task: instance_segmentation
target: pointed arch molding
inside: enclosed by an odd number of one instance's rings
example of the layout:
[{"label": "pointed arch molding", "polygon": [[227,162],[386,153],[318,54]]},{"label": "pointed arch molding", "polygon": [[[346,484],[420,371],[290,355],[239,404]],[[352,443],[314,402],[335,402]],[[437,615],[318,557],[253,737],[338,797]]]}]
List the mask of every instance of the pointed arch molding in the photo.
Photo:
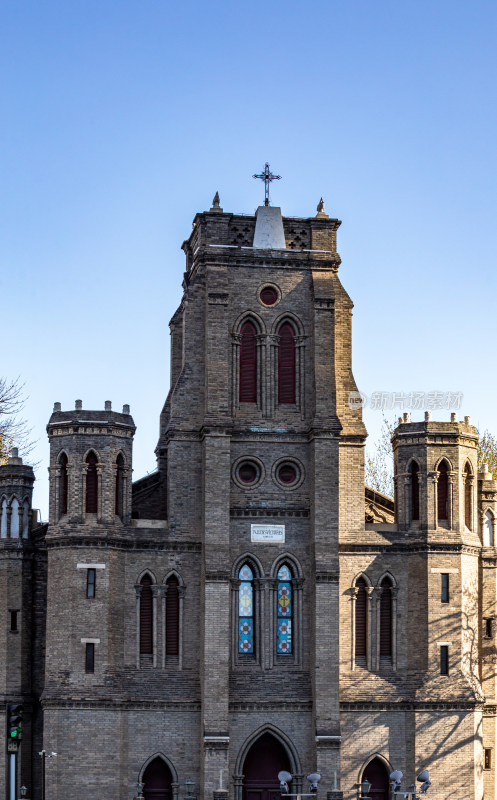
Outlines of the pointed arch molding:
[{"label": "pointed arch molding", "polygon": [[390,763],[386,757],[379,753],[375,752],[369,756],[360,768],[358,774],[357,783],[360,784],[361,783],[364,772],[369,764],[377,758],[384,766],[389,776],[393,770],[393,767]]},{"label": "pointed arch molding", "polygon": [[173,783],[178,783],[178,775],[173,763],[169,760],[165,754],[159,751],[150,756],[143,764],[140,770],[139,775],[139,779],[142,783],[143,776],[148,766],[157,758],[161,759],[169,769],[171,773]]},{"label": "pointed arch molding", "polygon": [[299,412],[302,419],[305,414],[305,345],[306,337],[301,320],[296,316],[287,312],[278,316],[271,328],[271,333],[267,330],[263,317],[252,310],[247,310],[238,317],[231,330],[232,345],[231,366],[231,397],[232,415],[236,417],[244,403],[240,403],[240,350],[242,325],[250,321],[256,329],[257,351],[256,405],[264,418],[274,418],[278,406],[279,336],[278,331],[286,321],[290,324],[295,334],[295,365],[294,369],[295,391],[295,403],[284,404],[286,410],[293,408]]},{"label": "pointed arch molding", "polygon": [[268,733],[280,742],[284,748],[288,756],[290,762],[292,775],[298,774],[302,773],[300,761],[297,750],[291,739],[273,724],[268,723],[262,726],[252,733],[245,741],[239,751],[236,762],[235,771],[235,775],[239,776],[243,775],[243,767],[247,754],[255,742],[263,735]]}]

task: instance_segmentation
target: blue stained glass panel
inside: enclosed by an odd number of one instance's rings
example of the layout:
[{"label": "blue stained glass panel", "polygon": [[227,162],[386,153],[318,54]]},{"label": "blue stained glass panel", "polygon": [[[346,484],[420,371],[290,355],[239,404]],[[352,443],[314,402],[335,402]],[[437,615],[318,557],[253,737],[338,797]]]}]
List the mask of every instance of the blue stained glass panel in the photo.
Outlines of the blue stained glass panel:
[{"label": "blue stained glass panel", "polygon": [[292,614],[291,591],[291,583],[280,581],[278,585],[278,592],[277,596],[278,608],[278,617],[291,618]]},{"label": "blue stained glass panel", "polygon": [[291,573],[289,569],[286,565],[283,565],[279,570],[277,576],[279,581],[280,580],[290,580],[292,576],[291,577]]},{"label": "blue stained glass panel", "polygon": [[292,650],[291,624],[291,620],[278,619],[277,626],[277,654],[291,654]]},{"label": "blue stained glass panel", "polygon": [[253,575],[252,571],[248,565],[245,565],[240,569],[239,574],[239,579],[243,581],[250,581],[253,579]]},{"label": "blue stained glass panel", "polygon": [[253,591],[252,584],[248,582],[241,582],[239,589],[239,617],[253,617]]},{"label": "blue stained glass panel", "polygon": [[239,625],[238,650],[241,653],[250,654],[254,652],[253,623],[253,619],[245,619],[239,618]]}]

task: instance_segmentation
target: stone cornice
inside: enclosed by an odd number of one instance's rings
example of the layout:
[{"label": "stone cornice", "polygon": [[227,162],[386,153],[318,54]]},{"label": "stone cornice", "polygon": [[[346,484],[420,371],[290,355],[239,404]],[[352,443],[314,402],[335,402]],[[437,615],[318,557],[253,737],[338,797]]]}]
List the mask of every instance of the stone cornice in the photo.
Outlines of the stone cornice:
[{"label": "stone cornice", "polygon": [[404,542],[399,541],[389,542],[346,542],[343,541],[339,543],[338,549],[340,554],[371,553],[379,553],[383,552],[396,553],[396,552],[411,553],[448,554],[447,553],[471,555],[476,556],[480,556],[480,548],[462,544],[463,543],[442,543]]},{"label": "stone cornice", "polygon": [[146,551],[155,550],[178,552],[201,552],[202,546],[200,542],[182,541],[147,540],[125,539],[114,536],[93,536],[84,533],[80,535],[60,536],[56,538],[46,538],[46,548],[85,548],[89,547],[98,549],[127,550],[142,550]]},{"label": "stone cornice", "polygon": [[340,702],[340,712],[347,712],[378,711],[397,711],[401,712],[412,711],[472,711],[484,709],[484,704],[480,701],[385,701],[377,700],[379,701],[360,701]]},{"label": "stone cornice", "polygon": [[132,700],[122,701],[115,699],[100,697],[96,697],[93,699],[83,699],[79,700],[71,698],[42,698],[40,703],[43,710],[69,709],[99,709],[130,710],[177,711],[192,711],[199,712],[201,709],[201,701],[182,701],[176,702],[160,701]]}]

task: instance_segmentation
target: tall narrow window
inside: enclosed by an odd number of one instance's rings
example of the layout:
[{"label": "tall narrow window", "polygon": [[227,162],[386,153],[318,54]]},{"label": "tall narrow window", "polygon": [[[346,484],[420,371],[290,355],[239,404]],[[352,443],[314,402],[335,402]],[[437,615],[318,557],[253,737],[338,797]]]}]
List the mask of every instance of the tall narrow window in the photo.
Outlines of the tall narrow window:
[{"label": "tall narrow window", "polygon": [[472,528],[472,478],[470,465],[468,461],[465,466],[464,491],[464,502],[465,524],[470,531]]},{"label": "tall narrow window", "polygon": [[449,603],[449,573],[441,573],[441,603]]},{"label": "tall narrow window", "polygon": [[357,592],[355,604],[355,664],[362,666],[367,666],[367,599],[366,582],[363,578],[359,578],[356,583]]},{"label": "tall narrow window", "polygon": [[240,402],[250,402],[255,403],[257,399],[257,343],[256,339],[257,333],[255,326],[249,321],[246,321],[241,328],[240,358],[239,381],[239,398]]},{"label": "tall narrow window", "polygon": [[449,649],[448,645],[440,645],[440,675],[449,675]]},{"label": "tall narrow window", "polygon": [[437,498],[438,496],[437,513],[438,520],[448,520],[448,464],[444,459],[438,467]]},{"label": "tall narrow window", "polygon": [[178,656],[179,652],[179,580],[173,575],[167,580],[166,609],[166,617],[165,621],[166,629],[166,656]]},{"label": "tall narrow window", "polygon": [[494,546],[494,520],[491,512],[487,510],[484,516],[484,521],[483,542],[484,546]]},{"label": "tall narrow window", "polygon": [[489,771],[492,767],[492,749],[490,748],[485,748],[484,751],[484,769]]},{"label": "tall narrow window", "polygon": [[60,471],[59,480],[59,515],[62,516],[68,513],[68,458],[66,454],[62,453],[59,460]]},{"label": "tall narrow window", "polygon": [[296,399],[295,384],[295,344],[294,331],[290,323],[283,323],[279,329],[278,333],[280,338],[279,344],[278,363],[278,402],[281,404],[294,404]]},{"label": "tall narrow window", "polygon": [[95,598],[96,588],[96,568],[87,568],[87,587],[86,596],[91,599]]},{"label": "tall narrow window", "polygon": [[18,538],[20,534],[19,508],[19,501],[14,497],[11,504],[11,527],[10,534],[11,538]]},{"label": "tall narrow window", "polygon": [[119,516],[122,520],[123,514],[124,484],[124,458],[120,452],[116,460],[115,498],[115,514]]},{"label": "tall narrow window", "polygon": [[95,660],[94,656],[95,652],[95,643],[86,643],[85,654],[85,673],[94,673],[94,668]]},{"label": "tall narrow window", "polygon": [[3,498],[1,505],[0,531],[1,538],[7,538],[7,500]]},{"label": "tall narrow window", "polygon": [[419,467],[417,463],[413,461],[410,466],[411,480],[411,519],[415,521],[419,519]]},{"label": "tall narrow window", "polygon": [[17,610],[12,610],[8,613],[10,613],[10,631],[13,632],[17,632],[18,630],[18,617],[19,611]]},{"label": "tall narrow window", "polygon": [[97,465],[98,461],[95,453],[91,450],[86,459],[87,468],[86,475],[86,503],[85,505],[86,513],[97,513],[98,507],[98,480]]},{"label": "tall narrow window", "polygon": [[240,569],[238,577],[240,581],[239,589],[238,618],[238,652],[241,654],[254,654],[254,601],[253,572],[247,564]]},{"label": "tall narrow window", "polygon": [[292,618],[293,614],[292,587],[291,581],[292,575],[288,566],[283,565],[279,570],[277,574],[278,583],[277,592],[277,637],[276,648],[277,654],[292,654]]},{"label": "tall narrow window", "polygon": [[381,583],[380,610],[380,659],[392,659],[392,581],[386,576]]},{"label": "tall narrow window", "polygon": [[22,530],[22,534],[23,538],[27,538],[29,534],[29,515],[30,517],[29,510],[30,512],[29,504],[26,499],[23,504],[23,511]]},{"label": "tall narrow window", "polygon": [[140,582],[141,587],[140,600],[140,655],[153,655],[153,605],[152,580],[149,575],[145,575]]}]

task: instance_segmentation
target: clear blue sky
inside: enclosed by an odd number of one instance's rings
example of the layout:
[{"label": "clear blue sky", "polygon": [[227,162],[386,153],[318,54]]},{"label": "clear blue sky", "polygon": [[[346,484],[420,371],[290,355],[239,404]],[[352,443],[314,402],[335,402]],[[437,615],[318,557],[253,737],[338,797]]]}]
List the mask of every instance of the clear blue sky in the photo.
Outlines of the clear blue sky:
[{"label": "clear blue sky", "polygon": [[[273,185],[272,200],[287,216],[313,215],[322,194],[329,214],[344,220],[339,233],[342,281],[354,301],[354,373],[362,391],[462,391],[465,399],[460,412],[496,432],[496,293],[497,7],[494,1],[400,0],[339,0],[233,3],[84,0],[4,0],[0,4],[0,287],[3,317],[0,370],[6,377],[22,376],[29,398],[25,410],[39,442],[35,458],[40,461],[35,500],[46,519],[48,450],[45,428],[55,400],[66,410],[80,397],[85,408],[100,408],[110,398],[118,411],[128,401],[136,423],[134,478],[154,469],[159,413],[169,386],[168,322],[179,301],[184,262],[180,246],[189,233],[194,213],[208,208],[217,189],[225,211],[252,213],[263,197],[261,185],[250,177],[267,161],[285,179]],[[379,412],[367,411],[366,424],[375,435],[382,419]]]}]

